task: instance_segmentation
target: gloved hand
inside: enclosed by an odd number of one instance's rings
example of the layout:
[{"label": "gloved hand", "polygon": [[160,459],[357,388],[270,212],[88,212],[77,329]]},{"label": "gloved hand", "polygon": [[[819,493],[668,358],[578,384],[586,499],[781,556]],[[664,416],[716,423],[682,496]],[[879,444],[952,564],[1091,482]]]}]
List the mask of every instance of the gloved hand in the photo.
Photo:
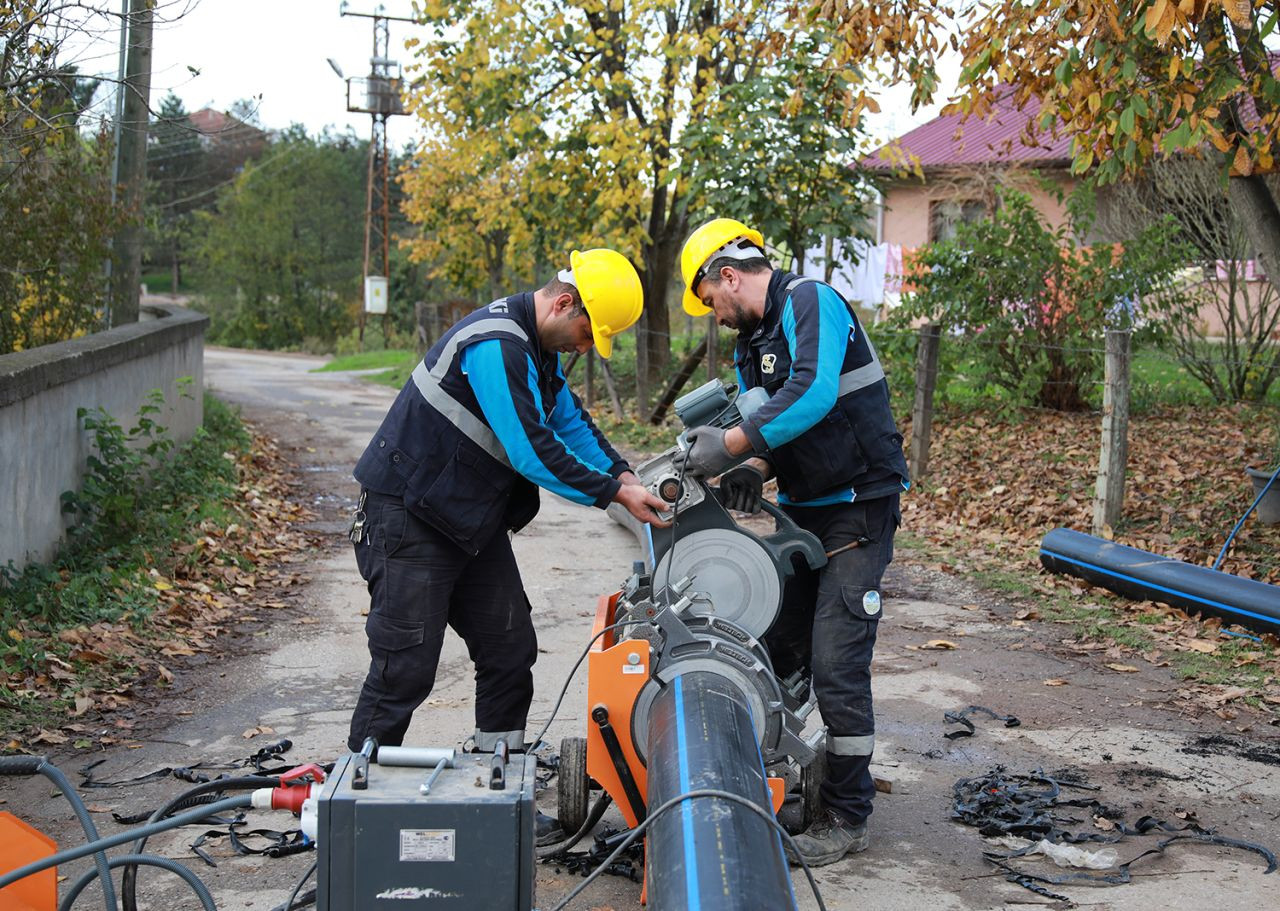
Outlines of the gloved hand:
[{"label": "gloved hand", "polygon": [[686,439],[689,446],[688,450],[677,453],[673,458],[673,463],[677,469],[695,477],[713,477],[722,473],[736,461],[736,457],[729,453],[725,443],[726,430],[709,425],[694,428],[686,433]]},{"label": "gloved hand", "polygon": [[726,508],[752,514],[760,512],[762,500],[762,487],[765,479],[762,473],[750,464],[744,464],[726,472],[720,477],[719,486],[722,496],[722,502]]}]

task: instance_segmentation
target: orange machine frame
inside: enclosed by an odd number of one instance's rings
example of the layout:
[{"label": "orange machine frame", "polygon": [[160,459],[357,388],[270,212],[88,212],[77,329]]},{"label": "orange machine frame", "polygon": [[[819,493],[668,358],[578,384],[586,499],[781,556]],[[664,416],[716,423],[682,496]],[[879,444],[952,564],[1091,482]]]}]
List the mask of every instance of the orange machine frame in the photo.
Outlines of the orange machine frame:
[{"label": "orange machine frame", "polygon": [[[9,812],[0,812],[0,874],[7,873],[34,862],[52,856],[57,850],[56,842]],[[55,866],[21,879],[0,890],[0,905],[7,911],[55,911],[57,904],[57,871]]]},{"label": "orange machine frame", "polygon": [[[641,639],[616,640],[614,631],[602,632],[616,621],[616,610],[620,592],[599,597],[592,634],[597,637],[588,656],[587,749],[587,774],[611,796],[629,826],[635,827],[639,822],[631,806],[598,727],[591,719],[592,709],[602,705],[608,710],[610,723],[616,732],[626,763],[642,796],[647,793],[647,768],[639,759],[632,737],[632,716],[639,693],[650,678],[651,647],[648,641]],[[785,794],[785,780],[771,776],[767,781],[774,813],[780,810]]]}]

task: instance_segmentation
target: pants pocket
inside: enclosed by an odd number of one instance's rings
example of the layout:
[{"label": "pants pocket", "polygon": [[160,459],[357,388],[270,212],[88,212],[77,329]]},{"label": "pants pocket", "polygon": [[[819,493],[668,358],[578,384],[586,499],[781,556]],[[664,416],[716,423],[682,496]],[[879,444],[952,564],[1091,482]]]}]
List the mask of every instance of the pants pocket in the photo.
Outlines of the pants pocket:
[{"label": "pants pocket", "polygon": [[425,638],[425,621],[416,621],[387,615],[379,611],[372,611],[366,622],[366,632],[371,650],[376,649],[383,652],[394,652],[422,645]]},{"label": "pants pocket", "polygon": [[882,618],[883,606],[880,592],[876,589],[868,589],[861,586],[851,585],[843,585],[841,591],[841,596],[847,610],[857,618],[866,621],[878,621]]}]

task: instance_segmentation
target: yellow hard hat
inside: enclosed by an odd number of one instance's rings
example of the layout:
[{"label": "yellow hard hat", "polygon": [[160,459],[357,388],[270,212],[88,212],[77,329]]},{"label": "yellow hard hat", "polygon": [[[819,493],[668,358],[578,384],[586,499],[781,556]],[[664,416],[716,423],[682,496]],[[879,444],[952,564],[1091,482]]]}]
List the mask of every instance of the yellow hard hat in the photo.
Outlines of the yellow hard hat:
[{"label": "yellow hard hat", "polygon": [[573,251],[570,258],[572,276],[590,320],[596,351],[607,360],[612,354],[612,337],[631,327],[640,317],[643,306],[643,291],[637,271],[628,259],[612,249],[597,248],[584,251]]},{"label": "yellow hard hat", "polygon": [[717,218],[697,228],[684,244],[681,254],[681,268],[685,289],[682,302],[684,310],[692,316],[702,316],[711,312],[709,307],[705,306],[695,293],[697,286],[703,277],[702,270],[717,252],[741,258],[750,252],[748,248],[739,253],[738,248],[728,249],[734,241],[745,240],[761,251],[757,255],[764,257],[764,241],[761,233],[736,220],[727,218]]}]

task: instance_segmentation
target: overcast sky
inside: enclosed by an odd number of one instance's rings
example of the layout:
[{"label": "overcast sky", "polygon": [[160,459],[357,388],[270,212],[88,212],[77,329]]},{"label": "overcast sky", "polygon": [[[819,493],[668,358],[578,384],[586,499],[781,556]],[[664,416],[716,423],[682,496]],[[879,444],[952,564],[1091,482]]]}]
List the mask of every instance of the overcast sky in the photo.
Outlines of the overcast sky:
[{"label": "overcast sky", "polygon": [[[348,77],[367,75],[373,40],[372,19],[339,15],[339,0],[159,0],[153,39],[152,107],[156,109],[169,89],[177,93],[190,112],[206,107],[227,111],[237,99],[257,99],[259,118],[266,128],[282,129],[297,121],[314,133],[330,125],[340,129],[350,126],[361,136],[370,131],[370,116],[345,111],[345,84],[325,61],[332,57]],[[107,33],[118,20],[97,20],[92,40],[82,36],[70,42],[76,62],[84,73],[116,75],[119,35]],[[348,12],[373,12],[380,4],[388,15],[411,16],[412,0],[351,0]],[[402,44],[414,26],[409,23],[390,22],[390,56],[404,64],[409,61]],[[409,117],[394,117],[389,122],[388,136],[393,146],[403,145],[413,135]],[[110,100],[102,90],[104,112],[109,116]],[[118,10],[121,0],[104,0],[107,7]]]},{"label": "overcast sky", "polygon": [[[339,13],[340,0],[158,0],[153,56],[152,108],[157,108],[168,90],[176,92],[190,112],[205,107],[226,111],[239,99],[255,99],[263,127],[280,130],[298,121],[314,134],[327,126],[352,129],[362,137],[370,131],[370,115],[345,111],[345,84],[325,61],[332,57],[348,77],[368,74],[373,38],[373,20]],[[86,35],[75,36],[66,45],[84,73],[115,76],[119,53],[118,19],[97,17],[86,23]],[[870,126],[877,141],[886,141],[929,119],[937,108],[912,115],[907,109],[908,88],[901,88],[881,97],[882,114],[874,117]],[[389,16],[412,16],[412,0],[350,0],[348,12],[369,13],[381,6]],[[421,28],[410,23],[390,22],[390,56],[404,65],[410,62],[403,41]],[[411,117],[392,117],[387,131],[392,148],[405,146],[415,134]],[[100,111],[110,118],[112,101],[108,86],[100,90]],[[97,0],[97,5],[119,11],[121,0]]]}]

